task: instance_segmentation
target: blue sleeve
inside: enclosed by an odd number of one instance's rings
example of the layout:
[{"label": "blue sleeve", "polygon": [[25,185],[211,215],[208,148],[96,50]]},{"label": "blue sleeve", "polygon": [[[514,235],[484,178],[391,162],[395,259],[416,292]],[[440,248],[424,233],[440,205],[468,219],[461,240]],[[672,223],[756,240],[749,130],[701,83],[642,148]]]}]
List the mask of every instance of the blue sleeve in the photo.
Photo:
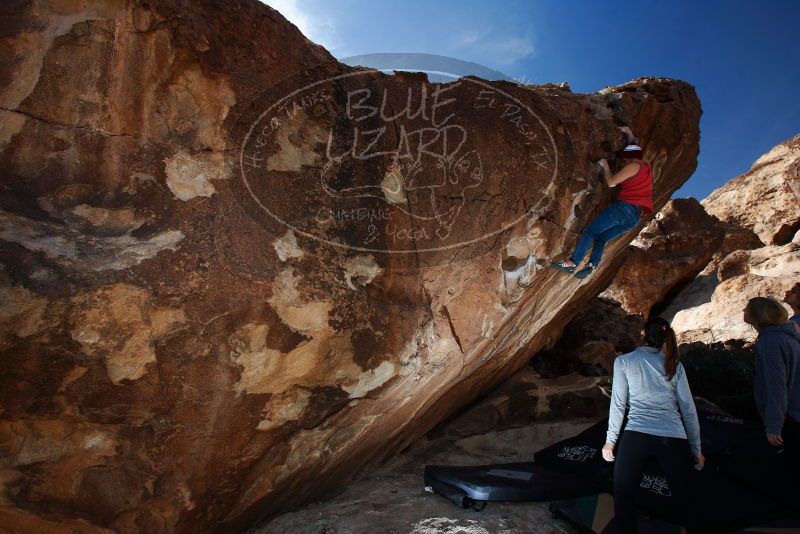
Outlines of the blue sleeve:
[{"label": "blue sleeve", "polygon": [[692,454],[696,456],[701,453],[701,442],[699,422],[696,409],[683,365],[679,363],[676,369],[676,395],[685,430],[692,452]]},{"label": "blue sleeve", "polygon": [[606,443],[616,444],[621,428],[628,398],[628,383],[622,358],[618,357],[614,363],[614,369],[612,383],[612,391],[607,434]]},{"label": "blue sleeve", "polygon": [[766,433],[780,435],[782,429],[787,409],[787,373],[779,341],[773,336],[768,334],[760,337],[756,344],[755,371],[755,379],[754,390],[758,408],[763,421]]}]

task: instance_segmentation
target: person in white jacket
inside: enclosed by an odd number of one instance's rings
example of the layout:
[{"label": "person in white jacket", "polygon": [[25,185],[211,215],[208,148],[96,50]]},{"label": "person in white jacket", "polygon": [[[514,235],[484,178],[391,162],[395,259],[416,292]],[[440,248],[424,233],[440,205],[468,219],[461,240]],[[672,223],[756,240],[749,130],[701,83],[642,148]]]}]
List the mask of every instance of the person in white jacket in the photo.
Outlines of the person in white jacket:
[{"label": "person in white jacket", "polygon": [[[696,513],[693,506],[691,482],[691,463],[694,456],[696,469],[701,469],[706,461],[701,451],[699,422],[685,371],[679,360],[675,335],[668,322],[660,317],[646,322],[644,333],[646,345],[615,359],[607,438],[601,454],[606,461],[614,461],[614,494],[615,520],[620,533],[636,532],[636,517],[633,499],[642,477],[646,461],[653,456],[660,463],[671,492],[684,514],[685,526],[694,531],[696,527]],[[620,437],[620,432],[626,407],[629,407],[628,422]]]}]

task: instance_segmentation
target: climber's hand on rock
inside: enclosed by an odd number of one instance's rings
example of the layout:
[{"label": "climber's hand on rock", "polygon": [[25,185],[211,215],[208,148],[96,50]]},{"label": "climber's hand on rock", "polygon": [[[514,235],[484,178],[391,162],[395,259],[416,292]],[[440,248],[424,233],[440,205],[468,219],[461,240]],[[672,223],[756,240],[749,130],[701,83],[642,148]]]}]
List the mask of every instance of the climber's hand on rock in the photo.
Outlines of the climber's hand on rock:
[{"label": "climber's hand on rock", "polygon": [[610,168],[608,162],[605,158],[598,160],[597,164],[602,168],[604,172],[610,172]]},{"label": "climber's hand on rock", "polygon": [[623,126],[619,128],[622,132],[626,134],[628,144],[638,144],[638,140],[634,135],[630,128],[627,126]]},{"label": "climber's hand on rock", "polygon": [[614,451],[614,444],[606,443],[602,449],[602,455],[604,459],[609,462],[613,462],[615,460]]}]

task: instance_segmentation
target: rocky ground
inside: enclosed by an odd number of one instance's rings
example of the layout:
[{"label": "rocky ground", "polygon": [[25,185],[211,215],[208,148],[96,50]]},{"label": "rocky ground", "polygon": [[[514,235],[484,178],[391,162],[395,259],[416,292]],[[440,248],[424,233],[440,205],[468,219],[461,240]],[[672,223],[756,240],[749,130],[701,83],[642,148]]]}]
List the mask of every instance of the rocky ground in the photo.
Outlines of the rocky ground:
[{"label": "rocky ground", "polygon": [[547,503],[491,503],[481,512],[459,508],[442,496],[425,492],[422,475],[425,464],[468,465],[530,461],[534,452],[552,443],[575,434],[592,424],[596,419],[565,421],[534,424],[457,439],[443,437],[431,440],[423,440],[377,469],[359,477],[339,494],[281,516],[261,526],[249,530],[246,534],[358,534],[362,533],[421,534],[577,533],[573,527],[551,516]]},{"label": "rocky ground", "polygon": [[573,533],[575,529],[551,516],[547,503],[491,503],[481,512],[459,508],[444,497],[424,491],[423,470],[427,464],[456,465],[473,465],[532,461],[535,452],[585,429],[607,413],[608,399],[602,388],[609,386],[606,378],[573,373],[550,379],[541,378],[529,365],[486,396],[444,422],[406,450],[374,469],[364,471],[338,493],[318,502],[278,517],[250,530],[247,534],[347,534],[370,533],[420,534]]}]

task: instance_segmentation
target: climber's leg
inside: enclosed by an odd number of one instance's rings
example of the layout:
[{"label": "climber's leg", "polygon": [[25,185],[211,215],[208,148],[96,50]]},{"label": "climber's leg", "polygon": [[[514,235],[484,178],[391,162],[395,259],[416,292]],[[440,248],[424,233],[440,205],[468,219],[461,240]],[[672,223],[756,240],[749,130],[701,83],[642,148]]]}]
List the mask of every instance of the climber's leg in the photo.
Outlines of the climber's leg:
[{"label": "climber's leg", "polygon": [[591,224],[585,228],[581,235],[574,251],[570,257],[560,263],[552,262],[552,267],[560,269],[572,274],[577,266],[582,260],[595,238],[595,229],[601,225],[597,222],[604,216],[602,211]]},{"label": "climber's leg", "polygon": [[639,207],[622,201],[617,201],[605,211],[611,211],[609,218],[614,218],[614,223],[610,225],[600,232],[595,235],[594,244],[590,257],[589,262],[595,268],[600,264],[605,246],[608,242],[622,235],[634,227],[639,221],[641,217],[641,212]]},{"label": "climber's leg", "polygon": [[593,221],[585,228],[569,260],[577,265],[583,260],[589,248],[598,237],[609,229],[620,224],[623,216],[618,206],[619,202],[615,202],[597,215]]},{"label": "climber's leg", "polygon": [[620,235],[629,229],[624,227],[624,225],[617,225],[608,229],[595,237],[594,243],[591,255],[589,260],[586,264],[583,269],[579,270],[575,275],[578,279],[583,279],[591,275],[598,265],[607,242]]},{"label": "climber's leg", "polygon": [[570,262],[577,266],[582,261],[595,238],[595,229],[598,225],[596,224],[603,215],[602,211],[595,220],[588,226],[583,231],[573,252],[569,258]]}]

